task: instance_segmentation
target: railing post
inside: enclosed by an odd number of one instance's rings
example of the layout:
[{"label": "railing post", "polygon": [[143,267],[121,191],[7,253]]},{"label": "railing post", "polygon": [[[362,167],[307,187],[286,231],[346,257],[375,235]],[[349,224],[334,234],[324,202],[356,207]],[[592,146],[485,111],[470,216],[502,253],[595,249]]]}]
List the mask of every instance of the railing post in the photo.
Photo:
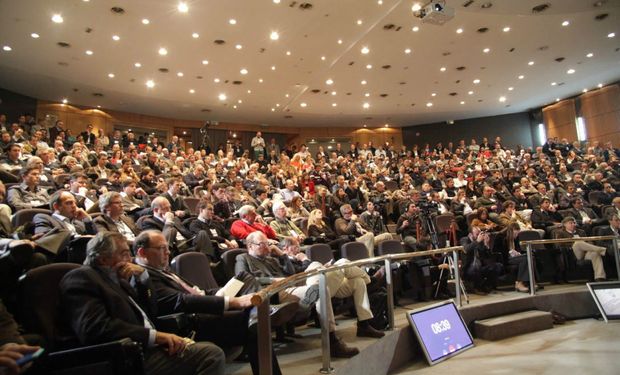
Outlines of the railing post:
[{"label": "railing post", "polygon": [[612,246],[613,244],[615,262],[618,279],[620,280],[620,261],[619,256],[620,258],[618,243],[619,240],[616,238],[612,240]]},{"label": "railing post", "polygon": [[391,266],[391,257],[389,256],[384,259],[385,276],[387,291],[387,307],[388,311],[387,311],[389,327],[390,330],[394,329],[394,299],[393,294],[394,290]]},{"label": "railing post", "polygon": [[455,288],[456,302],[459,307],[462,307],[461,290],[460,288],[461,284],[459,268],[459,262],[458,251],[453,251],[453,256],[455,284]]},{"label": "railing post", "polygon": [[534,273],[534,269],[532,251],[532,247],[531,243],[528,243],[526,247],[527,258],[528,268],[530,287],[530,295],[535,295],[535,288],[536,282]]},{"label": "railing post", "polygon": [[259,372],[260,370],[260,375],[272,375],[273,370],[272,367],[272,342],[270,314],[270,305],[269,298],[265,298],[261,304],[257,306],[257,312],[258,324],[257,329]]},{"label": "railing post", "polygon": [[328,308],[328,298],[330,298],[327,291],[327,281],[325,272],[321,272],[319,275],[319,291],[320,307],[319,316],[321,323],[322,354],[322,367],[320,370],[321,373],[331,373],[333,370],[330,365],[331,356],[330,353],[329,330],[329,322],[327,310]]}]

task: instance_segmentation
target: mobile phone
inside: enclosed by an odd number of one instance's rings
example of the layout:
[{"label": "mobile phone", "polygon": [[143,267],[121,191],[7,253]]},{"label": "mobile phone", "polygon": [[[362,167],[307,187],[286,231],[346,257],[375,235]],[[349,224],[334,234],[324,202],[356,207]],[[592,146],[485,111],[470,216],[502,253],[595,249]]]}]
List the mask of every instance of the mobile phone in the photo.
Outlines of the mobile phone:
[{"label": "mobile phone", "polygon": [[16,360],[16,364],[21,367],[28,363],[33,361],[38,358],[43,354],[45,350],[44,348],[41,348],[37,350],[37,351],[26,354],[22,357]]}]

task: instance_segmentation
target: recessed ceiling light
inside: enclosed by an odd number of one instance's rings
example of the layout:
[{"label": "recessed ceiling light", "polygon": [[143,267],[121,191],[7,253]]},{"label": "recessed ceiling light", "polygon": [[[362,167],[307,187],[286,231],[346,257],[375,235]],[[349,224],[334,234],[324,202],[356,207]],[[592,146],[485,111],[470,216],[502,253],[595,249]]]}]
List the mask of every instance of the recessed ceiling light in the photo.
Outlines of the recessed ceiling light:
[{"label": "recessed ceiling light", "polygon": [[381,0],[379,0],[377,1],[378,5],[382,5],[383,3],[383,1]]},{"label": "recessed ceiling light", "polygon": [[457,34],[459,34],[463,33],[463,29],[462,28],[458,28],[456,31]]},{"label": "recessed ceiling light", "polygon": [[483,51],[485,53],[489,53],[490,52],[490,48],[486,47],[488,48],[484,48]]},{"label": "recessed ceiling light", "polygon": [[417,11],[421,10],[422,6],[420,3],[417,2],[413,4],[411,9],[413,12],[417,12]]},{"label": "recessed ceiling light", "polygon": [[368,69],[372,69],[372,65],[371,64],[367,64],[366,67]]},{"label": "recessed ceiling light", "polygon": [[303,102],[299,104],[301,105],[300,106],[304,108],[307,107],[307,103]]},{"label": "recessed ceiling light", "polygon": [[113,35],[112,38],[114,41],[118,41],[120,40],[120,36],[116,35]]},{"label": "recessed ceiling light", "polygon": [[229,19],[229,24],[232,25],[236,25],[237,23],[236,19]]},{"label": "recessed ceiling light", "polygon": [[214,82],[217,83],[221,82],[220,81],[220,79],[218,78],[214,78]]},{"label": "recessed ceiling light", "polygon": [[606,36],[609,38],[613,38],[615,37],[615,33],[613,32],[611,33],[610,33]]},{"label": "recessed ceiling light", "polygon": [[474,91],[468,91],[468,95],[473,95],[474,93]]},{"label": "recessed ceiling light", "polygon": [[386,128],[390,127],[388,126],[390,125],[386,123],[384,126]]},{"label": "recessed ceiling light", "polygon": [[361,53],[364,54],[368,54],[370,51],[368,47],[364,46],[361,50]]},{"label": "recessed ceiling light", "polygon": [[508,87],[508,91],[513,91],[514,89],[514,87]]},{"label": "recessed ceiling light", "polygon": [[328,85],[331,85],[335,82],[331,79],[327,79],[325,83]]},{"label": "recessed ceiling light", "polygon": [[500,98],[499,96],[499,102],[505,102],[507,100],[505,96],[501,96]]},{"label": "recessed ceiling light", "polygon": [[519,75],[518,78],[519,79],[521,80],[525,78],[524,75]]},{"label": "recessed ceiling light", "polygon": [[276,70],[276,66],[271,66],[271,70],[274,71]]},{"label": "recessed ceiling light", "polygon": [[146,83],[145,83],[148,88],[153,88],[155,86],[155,82],[152,80],[147,80]]},{"label": "recessed ceiling light", "polygon": [[204,65],[208,65],[209,63],[209,61],[207,60],[202,60],[202,64]]},{"label": "recessed ceiling light", "polygon": [[67,104],[68,103],[68,99],[64,98],[63,97],[62,102],[63,104]]},{"label": "recessed ceiling light", "polygon": [[97,105],[97,108],[101,108],[101,105]]},{"label": "recessed ceiling light", "polygon": [[337,42],[338,44],[342,44],[344,42],[340,39],[338,39]]},{"label": "recessed ceiling light", "polygon": [[567,74],[573,74],[575,73],[575,69],[570,68],[572,69],[567,70]]},{"label": "recessed ceiling light", "polygon": [[474,79],[473,82],[475,84],[479,84],[480,83],[480,79]]},{"label": "recessed ceiling light", "polygon": [[404,50],[405,54],[410,54],[411,53],[411,49],[409,48],[407,48]]},{"label": "recessed ceiling light", "polygon": [[249,74],[248,73],[248,70],[246,68],[242,68],[240,71],[240,74],[245,75]]},{"label": "recessed ceiling light", "polygon": [[35,39],[36,39],[40,37],[39,34],[35,33],[31,33],[31,37]]},{"label": "recessed ceiling light", "polygon": [[365,124],[363,124],[363,127],[366,128],[368,126]]},{"label": "recessed ceiling light", "polygon": [[362,85],[366,85],[367,83],[367,81],[366,80],[362,80],[361,83]]},{"label": "recessed ceiling light", "polygon": [[332,91],[331,94],[333,96],[337,95],[337,92],[336,91]]},{"label": "recessed ceiling light", "polygon": [[289,56],[291,55],[291,52],[290,51],[286,51],[286,55]]},{"label": "recessed ceiling light", "polygon": [[438,94],[435,93],[432,93],[431,96],[434,97]]},{"label": "recessed ceiling light", "polygon": [[534,61],[529,61],[528,64],[530,66],[534,65]]},{"label": "recessed ceiling light", "polygon": [[190,94],[194,94],[195,92],[195,90],[194,89],[190,89],[189,92]]},{"label": "recessed ceiling light", "polygon": [[164,56],[168,54],[168,52],[166,48],[162,47],[158,50],[159,55],[160,55]]},{"label": "recessed ceiling light", "polygon": [[85,53],[87,55],[93,55],[93,51],[91,50],[86,50]]},{"label": "recessed ceiling light", "polygon": [[503,32],[508,32],[512,29],[509,27],[504,27],[503,30]]},{"label": "recessed ceiling light", "polygon": [[134,66],[137,68],[139,68],[143,65],[141,63],[137,62],[135,64],[134,62]]},{"label": "recessed ceiling light", "polygon": [[250,94],[252,93],[252,90],[247,90],[247,93]]},{"label": "recessed ceiling light", "polygon": [[337,103],[332,103],[332,107],[336,107],[337,105]]},{"label": "recessed ceiling light", "polygon": [[264,82],[262,78],[259,78],[258,81],[259,83],[263,83]]},{"label": "recessed ceiling light", "polygon": [[361,20],[357,20],[357,23],[356,21],[357,25],[362,25],[363,21],[360,19]]},{"label": "recessed ceiling light", "polygon": [[150,20],[146,18],[145,18],[141,20],[142,24],[146,25],[150,24]]},{"label": "recessed ceiling light", "polygon": [[557,84],[557,82],[553,82],[552,81],[551,86],[556,86]]},{"label": "recessed ceiling light", "polygon": [[183,77],[184,75],[184,73],[182,72],[178,72],[177,75],[179,77]]},{"label": "recessed ceiling light", "polygon": [[585,88],[581,91],[584,93],[585,93],[589,90],[586,88]]},{"label": "recessed ceiling light", "polygon": [[280,37],[278,32],[276,31],[272,31],[270,34],[270,39],[275,41],[276,40],[280,39],[278,38]]},{"label": "recessed ceiling light", "polygon": [[218,96],[218,99],[221,101],[225,101],[227,98],[226,94],[222,93],[221,92]]},{"label": "recessed ceiling light", "polygon": [[12,48],[10,46],[6,45],[4,47],[3,45],[3,50],[8,52],[12,51]]},{"label": "recessed ceiling light", "polygon": [[370,106],[370,104],[366,102],[364,104],[363,102],[363,107],[364,109],[368,109]]},{"label": "recessed ceiling light", "polygon": [[465,101],[461,101],[460,104],[463,105],[465,104]]},{"label": "recessed ceiling light", "polygon": [[567,26],[571,23],[567,20],[566,20],[564,21],[563,21],[561,25],[563,26]]},{"label": "recessed ceiling light", "polygon": [[240,98],[238,101],[239,104],[242,104],[243,102]]},{"label": "recessed ceiling light", "polygon": [[199,38],[199,34],[194,32],[193,34],[192,32],[192,38],[196,39]]},{"label": "recessed ceiling light", "polygon": [[238,50],[240,50],[244,47],[242,45],[238,44],[234,47]]},{"label": "recessed ceiling light", "polygon": [[326,60],[326,57],[325,56],[321,56],[321,60],[324,61]]},{"label": "recessed ceiling light", "polygon": [[364,95],[365,97],[369,97],[370,95],[370,93],[365,93]]},{"label": "recessed ceiling light", "polygon": [[280,104],[278,103],[276,103],[276,107],[280,107]]},{"label": "recessed ceiling light", "polygon": [[412,29],[413,32],[418,32],[419,31],[419,27],[418,26],[414,26]]},{"label": "recessed ceiling light", "polygon": [[60,14],[54,14],[51,19],[54,23],[63,23],[64,19],[63,18]]},{"label": "recessed ceiling light", "polygon": [[598,88],[602,88],[603,86],[602,82],[601,84],[600,82],[597,86]]},{"label": "recessed ceiling light", "polygon": [[282,1],[280,0],[273,0],[273,3],[278,4]]},{"label": "recessed ceiling light", "polygon": [[431,102],[429,102],[427,103],[426,104],[427,107],[432,107],[433,105],[433,103]]},{"label": "recessed ceiling light", "polygon": [[114,78],[115,76],[115,74],[113,73],[109,73],[108,76],[110,78]]},{"label": "recessed ceiling light", "polygon": [[187,13],[189,9],[189,7],[187,3],[185,2],[179,2],[178,6],[177,7],[178,11],[182,13]]},{"label": "recessed ceiling light", "polygon": [[444,72],[448,69],[445,67],[441,67],[440,70],[442,72]]},{"label": "recessed ceiling light", "polygon": [[585,56],[589,58],[590,58],[594,56],[593,53],[589,53]]}]

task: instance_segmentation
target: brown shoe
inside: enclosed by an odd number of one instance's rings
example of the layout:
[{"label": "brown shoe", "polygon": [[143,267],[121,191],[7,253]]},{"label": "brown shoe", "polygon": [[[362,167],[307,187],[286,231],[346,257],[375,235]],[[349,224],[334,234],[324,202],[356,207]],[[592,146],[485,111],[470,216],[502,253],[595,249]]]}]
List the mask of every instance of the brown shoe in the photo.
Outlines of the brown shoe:
[{"label": "brown shoe", "polygon": [[363,326],[358,325],[357,330],[357,337],[362,337],[379,338],[383,337],[385,335],[384,332],[378,330],[373,327],[369,324],[367,324]]},{"label": "brown shoe", "polygon": [[360,353],[358,348],[353,347],[349,347],[341,338],[336,338],[336,340],[332,340],[330,344],[330,351],[331,357],[338,358],[350,358]]}]

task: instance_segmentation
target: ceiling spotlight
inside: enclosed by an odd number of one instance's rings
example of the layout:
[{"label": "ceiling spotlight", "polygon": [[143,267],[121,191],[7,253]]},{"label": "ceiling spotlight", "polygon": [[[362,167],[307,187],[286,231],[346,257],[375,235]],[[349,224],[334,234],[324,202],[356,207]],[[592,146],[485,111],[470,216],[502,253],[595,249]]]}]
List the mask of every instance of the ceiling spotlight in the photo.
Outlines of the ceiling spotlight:
[{"label": "ceiling spotlight", "polygon": [[431,95],[432,97],[436,97],[437,94],[436,93],[432,93]]},{"label": "ceiling spotlight", "polygon": [[419,27],[418,26],[414,26],[412,29],[413,32],[418,32],[419,31]]},{"label": "ceiling spotlight", "polygon": [[572,69],[567,70],[567,74],[573,74],[575,73],[575,69],[570,68]]},{"label": "ceiling spotlight", "polygon": [[152,80],[147,80],[146,83],[145,83],[148,88],[153,88],[155,86],[155,82]]},{"label": "ceiling spotlight", "polygon": [[524,75],[522,75],[518,76],[519,81],[520,80],[523,80],[525,78]]},{"label": "ceiling spotlight", "polygon": [[499,102],[504,102],[506,101],[506,97],[505,96],[501,96],[500,98],[499,96]]},{"label": "ceiling spotlight", "polygon": [[141,63],[137,62],[135,64],[134,62],[134,66],[137,68],[139,68],[143,65]]},{"label": "ceiling spotlight", "polygon": [[569,25],[570,23],[568,20],[564,20],[566,21],[563,21],[561,25],[564,26],[564,27]]},{"label": "ceiling spotlight", "polygon": [[332,107],[336,107],[337,105],[337,103],[332,103]]},{"label": "ceiling spotlight", "polygon": [[508,32],[512,29],[509,27],[504,27],[503,30],[503,32]]},{"label": "ceiling spotlight", "polygon": [[307,107],[307,103],[303,102],[299,104],[301,105],[300,106],[303,108]]},{"label": "ceiling spotlight", "polygon": [[460,104],[463,105],[465,104],[465,101],[461,101]]},{"label": "ceiling spotlight", "polygon": [[445,67],[441,67],[440,70],[442,72],[444,72],[448,69]]},{"label": "ceiling spotlight", "polygon": [[229,24],[232,25],[236,25],[237,23],[236,19],[229,19]]},{"label": "ceiling spotlight", "polygon": [[146,18],[145,18],[141,20],[142,24],[146,25],[150,24],[150,20]]},{"label": "ceiling spotlight", "polygon": [[410,54],[411,53],[411,49],[409,48],[408,48],[404,50],[405,54]]},{"label": "ceiling spotlight", "polygon": [[234,47],[238,50],[240,50],[244,47],[242,45],[238,44]]},{"label": "ceiling spotlight", "polygon": [[366,85],[367,83],[367,81],[366,80],[362,80],[361,83],[362,85]]},{"label": "ceiling spotlight", "polygon": [[356,24],[357,22],[357,25],[362,25],[363,21],[361,20],[357,20]]},{"label": "ceiling spotlight", "polygon": [[368,47],[364,46],[361,50],[361,53],[364,54],[368,54],[370,51]]},{"label": "ceiling spotlight", "polygon": [[93,51],[91,50],[87,50],[86,49],[85,54],[89,55],[93,55]]},{"label": "ceiling spotlight", "polygon": [[273,3],[278,4],[282,1],[280,0],[273,0]]},{"label": "ceiling spotlight", "polygon": [[432,107],[433,105],[433,103],[431,102],[429,102],[427,103],[426,104],[427,107]]},{"label": "ceiling spotlight", "polygon": [[276,40],[280,39],[278,38],[280,37],[278,32],[276,31],[272,31],[270,34],[270,39],[275,41]]},{"label": "ceiling spotlight", "polygon": [[603,86],[602,82],[601,84],[600,82],[597,86],[598,88],[602,88]]},{"label": "ceiling spotlight", "polygon": [[220,81],[220,79],[218,78],[214,78],[214,83],[219,83]]},{"label": "ceiling spotlight", "polygon": [[276,66],[274,65],[275,66],[271,66],[271,70],[274,71],[276,70]]},{"label": "ceiling spotlight", "polygon": [[589,53],[585,56],[589,58],[590,58],[594,56],[593,53]]},{"label": "ceiling spotlight", "polygon": [[321,56],[321,60],[324,61],[326,60],[326,57],[325,56]]},{"label": "ceiling spotlight", "polygon": [[557,84],[557,82],[553,82],[552,81],[551,86],[556,86]]},{"label": "ceiling spotlight", "polygon": [[606,36],[609,38],[613,38],[615,37],[615,33],[613,32],[611,33],[610,33]]},{"label": "ceiling spotlight", "polygon": [[328,85],[331,85],[335,82],[331,79],[327,79],[325,83]]},{"label": "ceiling spotlight", "polygon": [[218,99],[221,101],[225,101],[227,98],[226,94],[222,93],[218,95]]},{"label": "ceiling spotlight", "polygon": [[585,93],[589,90],[586,88],[585,88],[581,91],[584,93]]},{"label": "ceiling spotlight", "polygon": [[417,2],[413,4],[411,10],[414,12],[420,11],[422,7],[423,6],[419,3]]},{"label": "ceiling spotlight", "polygon": [[383,1],[381,0],[379,0],[377,1],[378,5],[382,5],[383,3]]},{"label": "ceiling spotlight", "polygon": [[252,93],[252,90],[247,90],[247,93],[250,94]]},{"label": "ceiling spotlight", "polygon": [[337,95],[337,92],[336,91],[332,91],[331,94],[333,96]]},{"label": "ceiling spotlight", "polygon": [[242,68],[240,71],[240,74],[245,75],[249,74],[248,73],[248,70],[246,68]]},{"label": "ceiling spotlight", "polygon": [[368,69],[372,69],[372,65],[371,64],[367,64],[366,67]]},{"label": "ceiling spotlight", "polygon": [[475,84],[479,84],[480,83],[480,79],[474,79],[473,82]]},{"label": "ceiling spotlight", "polygon": [[459,34],[463,33],[463,29],[462,28],[458,28],[456,31],[457,34]]},{"label": "ceiling spotlight", "polygon": [[194,32],[193,34],[192,32],[192,38],[196,39],[199,38],[199,34]]},{"label": "ceiling spotlight", "polygon": [[366,102],[364,104],[363,102],[363,107],[364,109],[368,109],[370,106],[370,104]]},{"label": "ceiling spotlight", "polygon": [[340,39],[338,39],[337,43],[340,44],[342,44],[344,42]]},{"label": "ceiling spotlight", "polygon": [[513,91],[514,89],[514,87],[510,87],[509,86],[508,91]]},{"label": "ceiling spotlight", "polygon": [[470,91],[469,90],[468,95],[473,95],[474,93],[474,91]]},{"label": "ceiling spotlight", "polygon": [[190,89],[189,92],[190,94],[194,94],[195,92],[195,90],[194,89]]},{"label": "ceiling spotlight", "polygon": [[112,38],[114,41],[118,41],[120,40],[120,36],[116,35],[113,35]]},{"label": "ceiling spotlight", "polygon": [[31,37],[35,39],[36,39],[40,37],[39,34],[35,33],[31,33]]},{"label": "ceiling spotlight", "polygon": [[109,73],[108,76],[110,78],[114,78],[115,76],[115,74],[113,73]]},{"label": "ceiling spotlight", "polygon": [[370,95],[370,93],[365,93],[364,95],[365,97],[369,97]]},{"label": "ceiling spotlight", "polygon": [[489,53],[490,52],[490,48],[486,47],[488,48],[484,48],[483,51],[485,53]]},{"label": "ceiling spotlight", "polygon": [[207,60],[202,60],[202,64],[204,65],[208,65],[209,63],[209,61]]},{"label": "ceiling spotlight", "polygon": [[54,23],[63,23],[64,19],[63,18],[60,14],[54,14],[51,19]]},{"label": "ceiling spotlight", "polygon": [[554,101],[559,102],[560,100],[560,98],[556,98],[556,100]]},{"label": "ceiling spotlight", "polygon": [[185,2],[179,2],[178,6],[177,7],[178,11],[182,13],[187,13],[189,9],[189,7],[187,3]]},{"label": "ceiling spotlight", "polygon": [[63,97],[62,102],[63,104],[67,104],[68,103],[68,99],[64,98]]},{"label": "ceiling spotlight", "polygon": [[184,75],[184,73],[182,72],[178,72],[177,75],[179,77],[183,77]]},{"label": "ceiling spotlight", "polygon": [[3,45],[3,50],[7,52],[13,51],[12,50],[12,48],[10,46],[6,45],[4,47]]},{"label": "ceiling spotlight", "polygon": [[286,55],[289,56],[291,55],[291,52],[290,51],[286,51]]},{"label": "ceiling spotlight", "polygon": [[258,81],[259,83],[263,83],[265,81],[261,78],[259,78]]},{"label": "ceiling spotlight", "polygon": [[164,56],[168,54],[168,52],[166,48],[162,47],[158,50],[159,55],[160,55]]},{"label": "ceiling spotlight", "polygon": [[390,127],[388,126],[390,125],[386,123],[384,126],[386,128]]},{"label": "ceiling spotlight", "polygon": [[530,66],[534,65],[534,61],[529,61],[528,64]]}]

